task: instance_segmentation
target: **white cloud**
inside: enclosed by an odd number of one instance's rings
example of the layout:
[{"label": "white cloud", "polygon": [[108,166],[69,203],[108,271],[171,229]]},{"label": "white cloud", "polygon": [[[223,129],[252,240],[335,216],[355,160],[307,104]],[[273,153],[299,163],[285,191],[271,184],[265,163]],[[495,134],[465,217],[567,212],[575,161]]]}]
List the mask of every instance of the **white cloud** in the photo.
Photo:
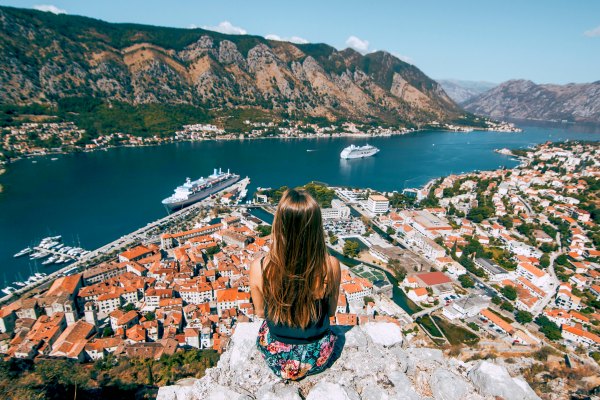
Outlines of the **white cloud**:
[{"label": "white cloud", "polygon": [[214,31],[226,34],[239,35],[243,35],[247,34],[247,31],[241,27],[235,26],[228,21],[224,21],[215,26],[202,26],[203,29]]},{"label": "white cloud", "polygon": [[66,14],[67,12],[66,10],[56,7],[58,6],[52,5],[34,5],[33,8],[34,9],[45,12],[50,12],[56,14]]},{"label": "white cloud", "polygon": [[365,40],[363,40],[355,36],[351,36],[345,41],[346,45],[363,54],[365,54],[369,52],[369,41]]},{"label": "white cloud", "polygon": [[405,62],[410,64],[414,64],[414,60],[411,57],[397,53],[393,52],[392,55],[401,60]]},{"label": "white cloud", "polygon": [[309,41],[303,38],[298,36],[284,37],[280,37],[279,35],[273,34],[269,34],[265,36],[266,39],[278,41],[286,41],[298,44],[305,44],[309,43]]},{"label": "white cloud", "polygon": [[596,37],[600,36],[600,26],[591,29],[584,32],[584,35],[588,37]]}]

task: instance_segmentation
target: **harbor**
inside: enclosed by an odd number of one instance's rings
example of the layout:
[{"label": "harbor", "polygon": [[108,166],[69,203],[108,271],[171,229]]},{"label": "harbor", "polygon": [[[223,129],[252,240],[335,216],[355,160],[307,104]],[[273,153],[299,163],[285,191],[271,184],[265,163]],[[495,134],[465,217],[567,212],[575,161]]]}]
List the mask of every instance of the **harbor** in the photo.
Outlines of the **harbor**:
[{"label": "harbor", "polygon": [[[359,160],[341,160],[340,151],[352,144],[363,146],[366,139],[338,138],[237,141],[210,141],[177,143],[159,146],[116,148],[105,151],[62,155],[55,162],[48,156],[36,158],[36,165],[25,159],[15,162],[2,178],[3,192],[0,196],[0,235],[4,239],[0,251],[0,276],[9,284],[16,280],[21,281],[29,275],[29,258],[13,258],[14,254],[31,244],[31,240],[61,233],[66,243],[92,250],[167,214],[160,201],[172,194],[174,188],[188,176],[196,178],[213,170],[214,166],[225,166],[241,176],[252,176],[252,182],[247,188],[249,198],[258,186],[272,187],[301,185],[316,180],[339,186],[366,187],[384,191],[400,191],[406,187],[420,187],[435,177],[465,171],[494,169],[501,165],[509,167],[519,164],[511,157],[492,152],[499,148],[523,148],[549,140],[582,139],[591,140],[594,135],[583,132],[526,127],[521,135],[508,135],[504,133],[478,131],[463,133],[425,131],[394,136],[369,138],[368,143],[382,150],[377,155]],[[39,271],[49,273],[65,267],[67,263],[46,265]]]},{"label": "harbor", "polygon": [[[192,212],[199,209],[208,208],[214,200],[210,197],[205,199],[150,223],[127,235],[123,236],[92,251],[86,251],[82,252],[78,255],[73,254],[69,255],[75,262],[58,270],[48,274],[43,273],[38,275],[34,275],[35,279],[23,286],[19,287],[9,286],[13,289],[6,292],[7,287],[1,290],[7,295],[0,299],[0,305],[12,300],[16,296],[20,296],[31,290],[44,287],[59,277],[73,274],[86,268],[87,266],[95,264],[99,258],[108,254],[116,254],[119,250],[141,242],[146,243],[159,243],[160,241],[158,237],[149,232],[175,221],[185,219]],[[240,193],[247,193],[247,187],[251,180],[247,177],[232,185],[224,188],[212,195],[219,196],[231,191],[236,191]],[[45,243],[39,242],[44,247],[34,246],[35,251],[48,253],[56,253],[63,254],[57,251],[47,248],[50,242],[46,241]],[[42,240],[49,239],[57,239],[55,238],[46,238]]]}]

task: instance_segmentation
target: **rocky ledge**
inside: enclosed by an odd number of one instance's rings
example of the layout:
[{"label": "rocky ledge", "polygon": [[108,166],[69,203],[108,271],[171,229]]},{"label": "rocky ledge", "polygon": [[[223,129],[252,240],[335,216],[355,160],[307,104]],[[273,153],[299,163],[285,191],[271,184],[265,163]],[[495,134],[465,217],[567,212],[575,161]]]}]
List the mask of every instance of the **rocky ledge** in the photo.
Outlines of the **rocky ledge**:
[{"label": "rocky ledge", "polygon": [[255,322],[238,325],[227,350],[223,354],[216,367],[209,369],[202,379],[186,379],[175,385],[160,388],[157,400],[194,400],[198,399],[225,400],[259,399],[264,400],[286,399],[295,400],[337,399],[342,400],[429,399],[442,400],[467,399],[471,400],[486,399],[525,400],[539,398],[522,378],[510,376],[506,368],[488,361],[465,362],[452,358],[446,358],[439,349],[410,347],[405,344],[399,327],[392,323],[370,323],[345,331],[344,327],[334,327],[342,337],[343,349],[331,367],[323,373],[308,377],[298,382],[285,382],[274,375],[266,366],[255,345],[259,324]]}]

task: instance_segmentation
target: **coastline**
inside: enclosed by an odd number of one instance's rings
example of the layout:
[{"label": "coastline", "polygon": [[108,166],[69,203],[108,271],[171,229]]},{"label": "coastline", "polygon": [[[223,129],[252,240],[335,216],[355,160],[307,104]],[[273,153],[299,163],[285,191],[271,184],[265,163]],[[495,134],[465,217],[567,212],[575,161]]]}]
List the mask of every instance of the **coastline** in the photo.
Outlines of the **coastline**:
[{"label": "coastline", "polygon": [[[414,129],[407,131],[398,131],[382,134],[355,133],[347,132],[331,134],[303,134],[295,136],[280,135],[274,136],[260,136],[240,137],[240,135],[228,134],[215,137],[201,138],[191,138],[166,140],[158,143],[138,144],[111,145],[88,149],[77,148],[71,151],[62,150],[60,151],[49,151],[45,153],[34,153],[24,154],[0,165],[5,172],[7,166],[17,161],[55,155],[64,155],[78,153],[89,153],[99,151],[108,151],[109,149],[124,148],[151,147],[177,143],[215,141],[235,141],[258,140],[290,140],[313,139],[352,138],[373,138],[399,136],[428,131],[437,132],[460,133],[487,132],[496,130],[477,128],[467,131],[460,131],[448,129],[434,128],[427,128],[425,129]],[[500,133],[520,133],[518,132],[496,131]]]}]

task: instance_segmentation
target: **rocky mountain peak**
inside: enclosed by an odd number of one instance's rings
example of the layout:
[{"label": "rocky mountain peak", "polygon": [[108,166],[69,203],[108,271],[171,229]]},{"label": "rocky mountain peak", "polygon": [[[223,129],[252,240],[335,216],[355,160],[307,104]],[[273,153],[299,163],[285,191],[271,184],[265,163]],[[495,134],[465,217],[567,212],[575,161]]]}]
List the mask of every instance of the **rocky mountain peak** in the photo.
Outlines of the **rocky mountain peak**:
[{"label": "rocky mountain peak", "polygon": [[343,348],[330,368],[320,374],[308,377],[298,382],[285,382],[275,376],[266,365],[255,345],[259,323],[239,323],[228,347],[215,368],[210,368],[202,379],[187,379],[175,385],[160,388],[157,400],[227,399],[231,400],[252,399],[269,400],[273,399],[294,400],[340,399],[357,400],[403,399],[414,400],[428,399],[443,400],[494,400],[500,398],[507,400],[530,400],[539,399],[526,382],[518,377],[512,378],[504,366],[487,361],[464,363],[454,358],[446,358],[439,349],[410,347],[397,325],[389,322],[376,322],[354,327],[349,330],[345,327],[334,327],[343,343]]},{"label": "rocky mountain peak", "polygon": [[[129,24],[113,24],[89,18],[54,14],[8,7],[0,7],[0,97],[0,102],[7,104],[27,104],[35,102],[58,102],[62,99],[76,97],[92,97],[107,102],[119,101],[136,105],[151,103],[195,106],[225,112],[231,107],[255,108],[272,114],[297,113],[307,116],[386,122],[393,124],[418,124],[432,120],[452,120],[463,114],[437,84],[418,69],[384,52],[362,55],[351,48],[340,51],[325,44],[296,44],[288,42],[274,41],[251,35],[229,35],[198,29],[181,29]],[[391,89],[395,74],[402,76],[404,88],[401,96]]]},{"label": "rocky mountain peak", "polygon": [[466,110],[496,118],[528,119],[551,121],[583,122],[596,124],[600,123],[600,83],[558,85],[554,84],[537,84],[529,80],[509,80],[497,86],[490,90],[468,100],[463,105]]}]

